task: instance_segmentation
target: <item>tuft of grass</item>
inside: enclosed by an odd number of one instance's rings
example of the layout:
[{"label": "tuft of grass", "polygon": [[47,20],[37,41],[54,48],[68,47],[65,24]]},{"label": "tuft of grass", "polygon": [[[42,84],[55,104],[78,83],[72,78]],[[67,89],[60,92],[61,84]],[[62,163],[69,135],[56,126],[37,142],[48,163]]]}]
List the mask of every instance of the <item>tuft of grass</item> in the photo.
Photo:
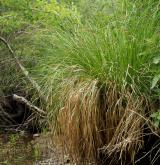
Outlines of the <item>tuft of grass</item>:
[{"label": "tuft of grass", "polygon": [[[86,7],[82,12],[83,12],[76,23],[72,25],[73,21],[67,21],[68,30],[66,30],[62,27],[54,27],[53,31],[49,25],[49,30],[43,30],[43,27],[37,31],[30,33],[29,47],[26,49],[32,48],[26,56],[31,59],[35,59],[35,63],[29,69],[30,75],[37,81],[41,88],[41,95],[45,96],[47,101],[44,105],[48,113],[50,120],[50,124],[53,130],[55,129],[61,141],[67,149],[73,160],[81,164],[91,160],[100,160],[101,156],[108,161],[116,163],[120,160],[123,164],[129,160],[134,163],[135,159],[135,155],[139,149],[143,147],[143,129],[144,125],[149,125],[149,120],[146,113],[151,107],[152,98],[159,100],[159,97],[156,91],[151,90],[151,83],[155,75],[159,75],[159,65],[154,65],[152,61],[159,55],[160,51],[160,34],[159,36],[160,6],[159,1],[153,0],[144,0],[143,2],[126,0],[118,0],[113,3],[103,1],[103,5],[98,1],[92,5],[91,15],[85,18],[85,12],[90,13],[90,5],[78,4]],[[154,84],[154,89],[160,89],[157,80]],[[32,52],[34,47],[38,49]],[[92,1],[88,0],[86,4]],[[156,110],[153,107],[152,111]],[[36,34],[39,34],[38,38]]]},{"label": "tuft of grass", "polygon": [[57,121],[58,129],[62,141],[66,146],[74,161],[81,162],[84,160],[99,160],[101,155],[105,155],[106,159],[108,158],[121,160],[123,163],[128,160],[134,163],[136,154],[143,145],[143,130],[144,124],[148,126],[148,119],[145,110],[148,109],[148,103],[150,100],[151,88],[151,82],[155,72],[159,72],[159,68],[155,69],[152,62],[159,52],[159,34],[158,30],[159,26],[158,22],[159,18],[159,2],[148,1],[143,4],[138,2],[124,1],[119,1],[116,9],[102,21],[92,18],[88,23],[79,25],[71,34],[67,32],[61,31],[57,32],[56,48],[53,53],[52,60],[52,66],[56,69],[52,76],[55,83],[56,93],[52,95],[53,99],[57,97],[59,98],[55,105],[54,110],[59,108],[59,113]]}]

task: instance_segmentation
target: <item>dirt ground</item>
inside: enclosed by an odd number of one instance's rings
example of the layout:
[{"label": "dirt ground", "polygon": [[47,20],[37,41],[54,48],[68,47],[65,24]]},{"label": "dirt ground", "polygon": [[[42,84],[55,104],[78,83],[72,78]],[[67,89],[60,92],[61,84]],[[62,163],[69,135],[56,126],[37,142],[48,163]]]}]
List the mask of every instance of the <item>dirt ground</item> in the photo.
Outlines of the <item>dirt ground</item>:
[{"label": "dirt ground", "polygon": [[64,152],[61,146],[57,144],[53,139],[52,141],[49,134],[42,135],[36,134],[32,135],[28,134],[23,135],[15,134],[1,134],[0,137],[0,165],[21,165],[19,164],[26,165],[70,165],[71,163],[68,155],[64,153]]}]

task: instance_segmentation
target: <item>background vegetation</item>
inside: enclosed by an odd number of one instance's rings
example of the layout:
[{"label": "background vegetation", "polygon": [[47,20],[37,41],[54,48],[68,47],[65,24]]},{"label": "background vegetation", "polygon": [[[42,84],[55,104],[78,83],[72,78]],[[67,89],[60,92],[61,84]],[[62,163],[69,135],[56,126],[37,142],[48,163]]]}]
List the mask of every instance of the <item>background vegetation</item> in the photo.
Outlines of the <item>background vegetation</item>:
[{"label": "background vegetation", "polygon": [[74,160],[80,162],[85,158],[85,160],[92,159],[98,160],[106,157],[116,162],[119,158],[122,161],[127,161],[125,157],[129,155],[129,160],[134,162],[139,149],[143,148],[144,140],[144,128],[147,127],[150,131],[158,136],[158,128],[160,125],[160,117],[159,113],[160,101],[160,37],[160,4],[159,0],[146,0],[142,1],[118,0],[114,1],[108,0],[82,0],[72,1],[38,0],[34,1],[28,0],[7,0],[0,3],[1,8],[0,13],[0,27],[1,29],[0,34],[13,48],[18,59],[28,72],[30,77],[39,85],[40,89],[38,92],[18,67],[14,60],[11,56],[4,44],[0,45],[1,56],[0,57],[0,72],[1,94],[12,93],[19,90],[25,91],[26,95],[32,96],[30,99],[35,102],[40,99],[42,104],[38,105],[46,110],[49,124],[59,136],[59,138],[66,146],[68,151]]}]

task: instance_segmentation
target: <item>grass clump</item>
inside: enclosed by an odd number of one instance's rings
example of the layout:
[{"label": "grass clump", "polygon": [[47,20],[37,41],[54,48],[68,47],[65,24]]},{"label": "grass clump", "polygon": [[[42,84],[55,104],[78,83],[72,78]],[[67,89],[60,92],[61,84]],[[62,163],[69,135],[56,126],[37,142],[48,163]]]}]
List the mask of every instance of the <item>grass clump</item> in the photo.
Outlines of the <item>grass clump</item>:
[{"label": "grass clump", "polygon": [[[149,114],[157,110],[156,107],[159,102],[159,79],[151,83],[154,79],[155,75],[159,75],[160,70],[159,63],[154,64],[154,60],[159,58],[160,48],[159,22],[160,20],[160,6],[159,1],[145,0],[143,2],[126,0],[117,0],[113,3],[110,1],[101,1],[96,0],[90,7],[91,0],[77,2],[77,9],[81,12],[73,11],[68,13],[69,9],[65,7],[65,11],[70,16],[64,18],[53,27],[52,26],[53,21],[47,24],[36,24],[30,29],[26,31],[30,34],[29,38],[24,35],[18,39],[19,41],[27,38],[27,47],[23,51],[28,53],[24,57],[31,59],[35,59],[35,63],[27,68],[31,76],[39,83],[41,90],[41,95],[46,97],[45,107],[51,120],[51,126],[56,123],[56,130],[62,143],[65,145],[73,160],[81,164],[91,160],[108,162],[114,164],[121,162],[123,164],[128,161],[134,163],[136,158],[136,153],[143,147],[144,139],[144,127],[154,129],[150,123]],[[59,4],[55,3],[54,5],[59,12]],[[36,16],[40,19],[42,14]],[[43,20],[48,17],[44,15]],[[84,15],[89,12],[91,15]],[[50,13],[51,8],[47,8]],[[22,43],[19,47],[23,47]],[[17,54],[21,57],[23,55]]]},{"label": "grass clump", "polygon": [[[69,34],[63,31],[57,32],[57,45],[52,58],[53,63],[56,67],[56,72],[52,75],[59,79],[58,84],[54,88],[58,87],[58,94],[59,98],[56,109],[60,109],[58,117],[58,125],[62,134],[62,140],[66,145],[74,160],[82,163],[83,160],[94,159],[94,160],[101,159],[101,154],[105,157],[107,161],[120,162],[116,160],[121,160],[123,163],[128,160],[134,163],[136,154],[143,145],[144,129],[144,125],[150,125],[147,113],[151,113],[150,106],[153,94],[150,89],[153,76],[159,72],[159,66],[153,66],[152,62],[159,52],[159,39],[158,30],[159,26],[158,22],[159,18],[159,6],[158,2],[146,1],[142,4],[141,2],[122,1],[118,1],[115,9],[102,20],[99,21],[96,16],[88,20],[88,23],[83,23],[77,27]],[[160,88],[157,82],[156,89]],[[156,110],[152,106],[152,111]],[[159,96],[155,98],[159,100]]]},{"label": "grass clump", "polygon": [[143,141],[143,134],[142,130],[143,126],[146,122],[146,120],[143,116],[143,107],[142,105],[144,100],[139,97],[136,97],[128,91],[119,92],[116,86],[111,87],[111,83],[107,90],[97,88],[97,80],[89,83],[84,84],[79,88],[71,92],[67,98],[64,107],[60,111],[60,113],[58,117],[58,121],[60,125],[60,129],[63,133],[62,137],[62,141],[66,144],[67,148],[73,159],[79,162],[87,161],[92,160],[100,160],[102,155],[104,156],[102,162],[109,157],[115,157],[114,161],[118,161],[115,159],[121,159],[125,155],[129,154],[132,161],[137,151],[142,147]]}]

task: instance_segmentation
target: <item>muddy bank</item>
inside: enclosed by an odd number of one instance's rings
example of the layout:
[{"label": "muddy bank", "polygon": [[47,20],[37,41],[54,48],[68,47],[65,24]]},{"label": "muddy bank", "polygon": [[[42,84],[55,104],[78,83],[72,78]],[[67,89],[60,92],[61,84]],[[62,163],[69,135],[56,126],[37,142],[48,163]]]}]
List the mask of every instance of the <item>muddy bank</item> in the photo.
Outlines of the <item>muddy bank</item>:
[{"label": "muddy bank", "polygon": [[57,144],[54,143],[51,139],[49,134],[48,133],[44,135],[44,134],[38,135],[40,134],[31,134],[23,133],[25,134],[20,133],[22,134],[1,134],[0,137],[0,164],[15,165],[23,164],[24,165],[40,165],[44,164],[61,165],[66,165],[70,163],[69,157],[65,154],[61,146]]}]

